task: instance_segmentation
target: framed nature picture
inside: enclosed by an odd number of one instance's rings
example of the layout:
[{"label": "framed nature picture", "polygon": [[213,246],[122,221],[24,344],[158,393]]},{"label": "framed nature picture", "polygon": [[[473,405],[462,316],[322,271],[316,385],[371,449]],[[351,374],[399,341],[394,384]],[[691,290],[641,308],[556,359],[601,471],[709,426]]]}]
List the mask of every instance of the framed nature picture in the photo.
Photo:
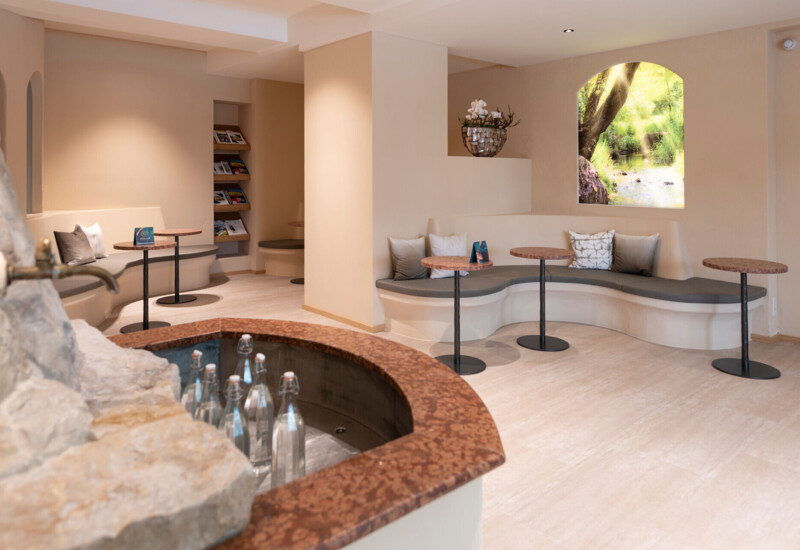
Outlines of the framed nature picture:
[{"label": "framed nature picture", "polygon": [[663,66],[645,62],[629,62],[610,67],[593,76],[580,90],[578,96],[578,203],[667,208],[684,208],[684,120],[683,81],[680,76]]}]

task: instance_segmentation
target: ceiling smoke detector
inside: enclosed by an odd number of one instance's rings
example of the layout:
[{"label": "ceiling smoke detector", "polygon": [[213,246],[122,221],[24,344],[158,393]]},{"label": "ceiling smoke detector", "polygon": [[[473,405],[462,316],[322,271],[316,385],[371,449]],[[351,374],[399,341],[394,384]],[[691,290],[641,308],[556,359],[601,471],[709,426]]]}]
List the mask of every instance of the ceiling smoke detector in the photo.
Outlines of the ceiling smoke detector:
[{"label": "ceiling smoke detector", "polygon": [[782,48],[787,51],[790,51],[796,48],[797,44],[797,41],[793,38],[786,38],[782,43]]}]

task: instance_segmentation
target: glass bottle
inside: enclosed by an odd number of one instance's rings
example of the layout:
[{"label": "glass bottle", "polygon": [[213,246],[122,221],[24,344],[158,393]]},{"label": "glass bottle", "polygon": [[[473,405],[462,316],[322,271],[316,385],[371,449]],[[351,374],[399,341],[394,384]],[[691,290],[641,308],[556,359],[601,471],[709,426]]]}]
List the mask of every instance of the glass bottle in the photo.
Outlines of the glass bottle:
[{"label": "glass bottle", "polygon": [[232,375],[228,380],[226,392],[226,406],[223,414],[219,422],[219,430],[223,432],[226,438],[233,442],[236,447],[249,458],[250,438],[247,420],[242,409],[242,399],[243,391],[241,385],[241,381],[239,375]]},{"label": "glass bottle", "polygon": [[219,400],[216,368],[215,364],[211,363],[205,366],[205,373],[202,385],[202,397],[195,411],[194,418],[213,425],[218,426],[221,415],[221,405]]},{"label": "glass bottle", "polygon": [[181,399],[181,404],[189,414],[193,416],[202,396],[202,359],[203,353],[198,350],[194,350],[192,354],[190,371],[187,384],[184,389]]},{"label": "glass bottle", "polygon": [[249,458],[255,474],[261,480],[271,471],[272,445],[272,436],[274,416],[274,406],[266,379],[265,356],[261,352],[255,355],[255,374],[254,381],[247,395],[244,406],[245,415],[247,419],[250,436],[250,453]]},{"label": "glass bottle", "polygon": [[253,382],[253,371],[251,357],[254,348],[252,337],[248,334],[244,334],[240,339],[237,346],[237,350],[239,357],[234,374],[239,375],[241,382],[241,386],[246,397]]},{"label": "glass bottle", "polygon": [[305,431],[304,422],[298,407],[299,384],[294,372],[288,371],[283,374],[280,382],[278,395],[282,397],[280,409],[274,425],[272,451],[272,488],[305,476]]}]

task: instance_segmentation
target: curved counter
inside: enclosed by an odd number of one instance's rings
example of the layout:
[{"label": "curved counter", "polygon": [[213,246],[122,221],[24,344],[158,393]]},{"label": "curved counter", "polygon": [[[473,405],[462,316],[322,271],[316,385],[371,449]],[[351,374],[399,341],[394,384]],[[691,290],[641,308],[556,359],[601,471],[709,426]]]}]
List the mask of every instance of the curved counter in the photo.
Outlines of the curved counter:
[{"label": "curved counter", "polygon": [[388,381],[406,401],[411,411],[413,429],[411,433],[256,497],[249,526],[244,532],[219,546],[228,550],[272,547],[336,549],[353,542],[485,474],[505,462],[504,450],[493,419],[481,400],[460,377],[431,357],[408,347],[370,335],[325,326],[284,321],[222,318],[110,337],[119,346],[157,351],[219,339],[238,339],[244,332],[256,339],[305,347],[343,358],[375,372]]}]

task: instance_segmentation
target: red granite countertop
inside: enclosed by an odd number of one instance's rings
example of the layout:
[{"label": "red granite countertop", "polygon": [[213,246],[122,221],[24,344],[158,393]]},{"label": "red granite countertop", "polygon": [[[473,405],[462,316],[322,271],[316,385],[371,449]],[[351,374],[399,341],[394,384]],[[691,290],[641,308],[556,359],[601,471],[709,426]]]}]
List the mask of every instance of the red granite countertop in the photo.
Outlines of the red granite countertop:
[{"label": "red granite countertop", "polygon": [[574,258],[574,253],[568,249],[545,247],[521,247],[517,248],[512,248],[509,253],[513,256],[531,259],[548,260],[558,260]]},{"label": "red granite countertop", "polygon": [[381,374],[408,402],[413,420],[412,433],[256,497],[253,506],[251,523],[243,533],[219,546],[226,549],[285,548],[336,549],[350,543],[488,472],[505,462],[505,457],[498,431],[488,410],[467,383],[445,366],[429,356],[405,346],[370,335],[325,326],[284,321],[222,318],[156,329],[110,337],[119,346],[156,350],[187,345],[220,338],[237,338],[247,332],[256,339],[291,343],[340,356]]},{"label": "red granite countertop", "polygon": [[764,260],[741,258],[722,257],[720,258],[707,258],[702,261],[704,266],[719,270],[743,273],[762,274],[780,274],[788,271],[788,266],[781,263]]}]

